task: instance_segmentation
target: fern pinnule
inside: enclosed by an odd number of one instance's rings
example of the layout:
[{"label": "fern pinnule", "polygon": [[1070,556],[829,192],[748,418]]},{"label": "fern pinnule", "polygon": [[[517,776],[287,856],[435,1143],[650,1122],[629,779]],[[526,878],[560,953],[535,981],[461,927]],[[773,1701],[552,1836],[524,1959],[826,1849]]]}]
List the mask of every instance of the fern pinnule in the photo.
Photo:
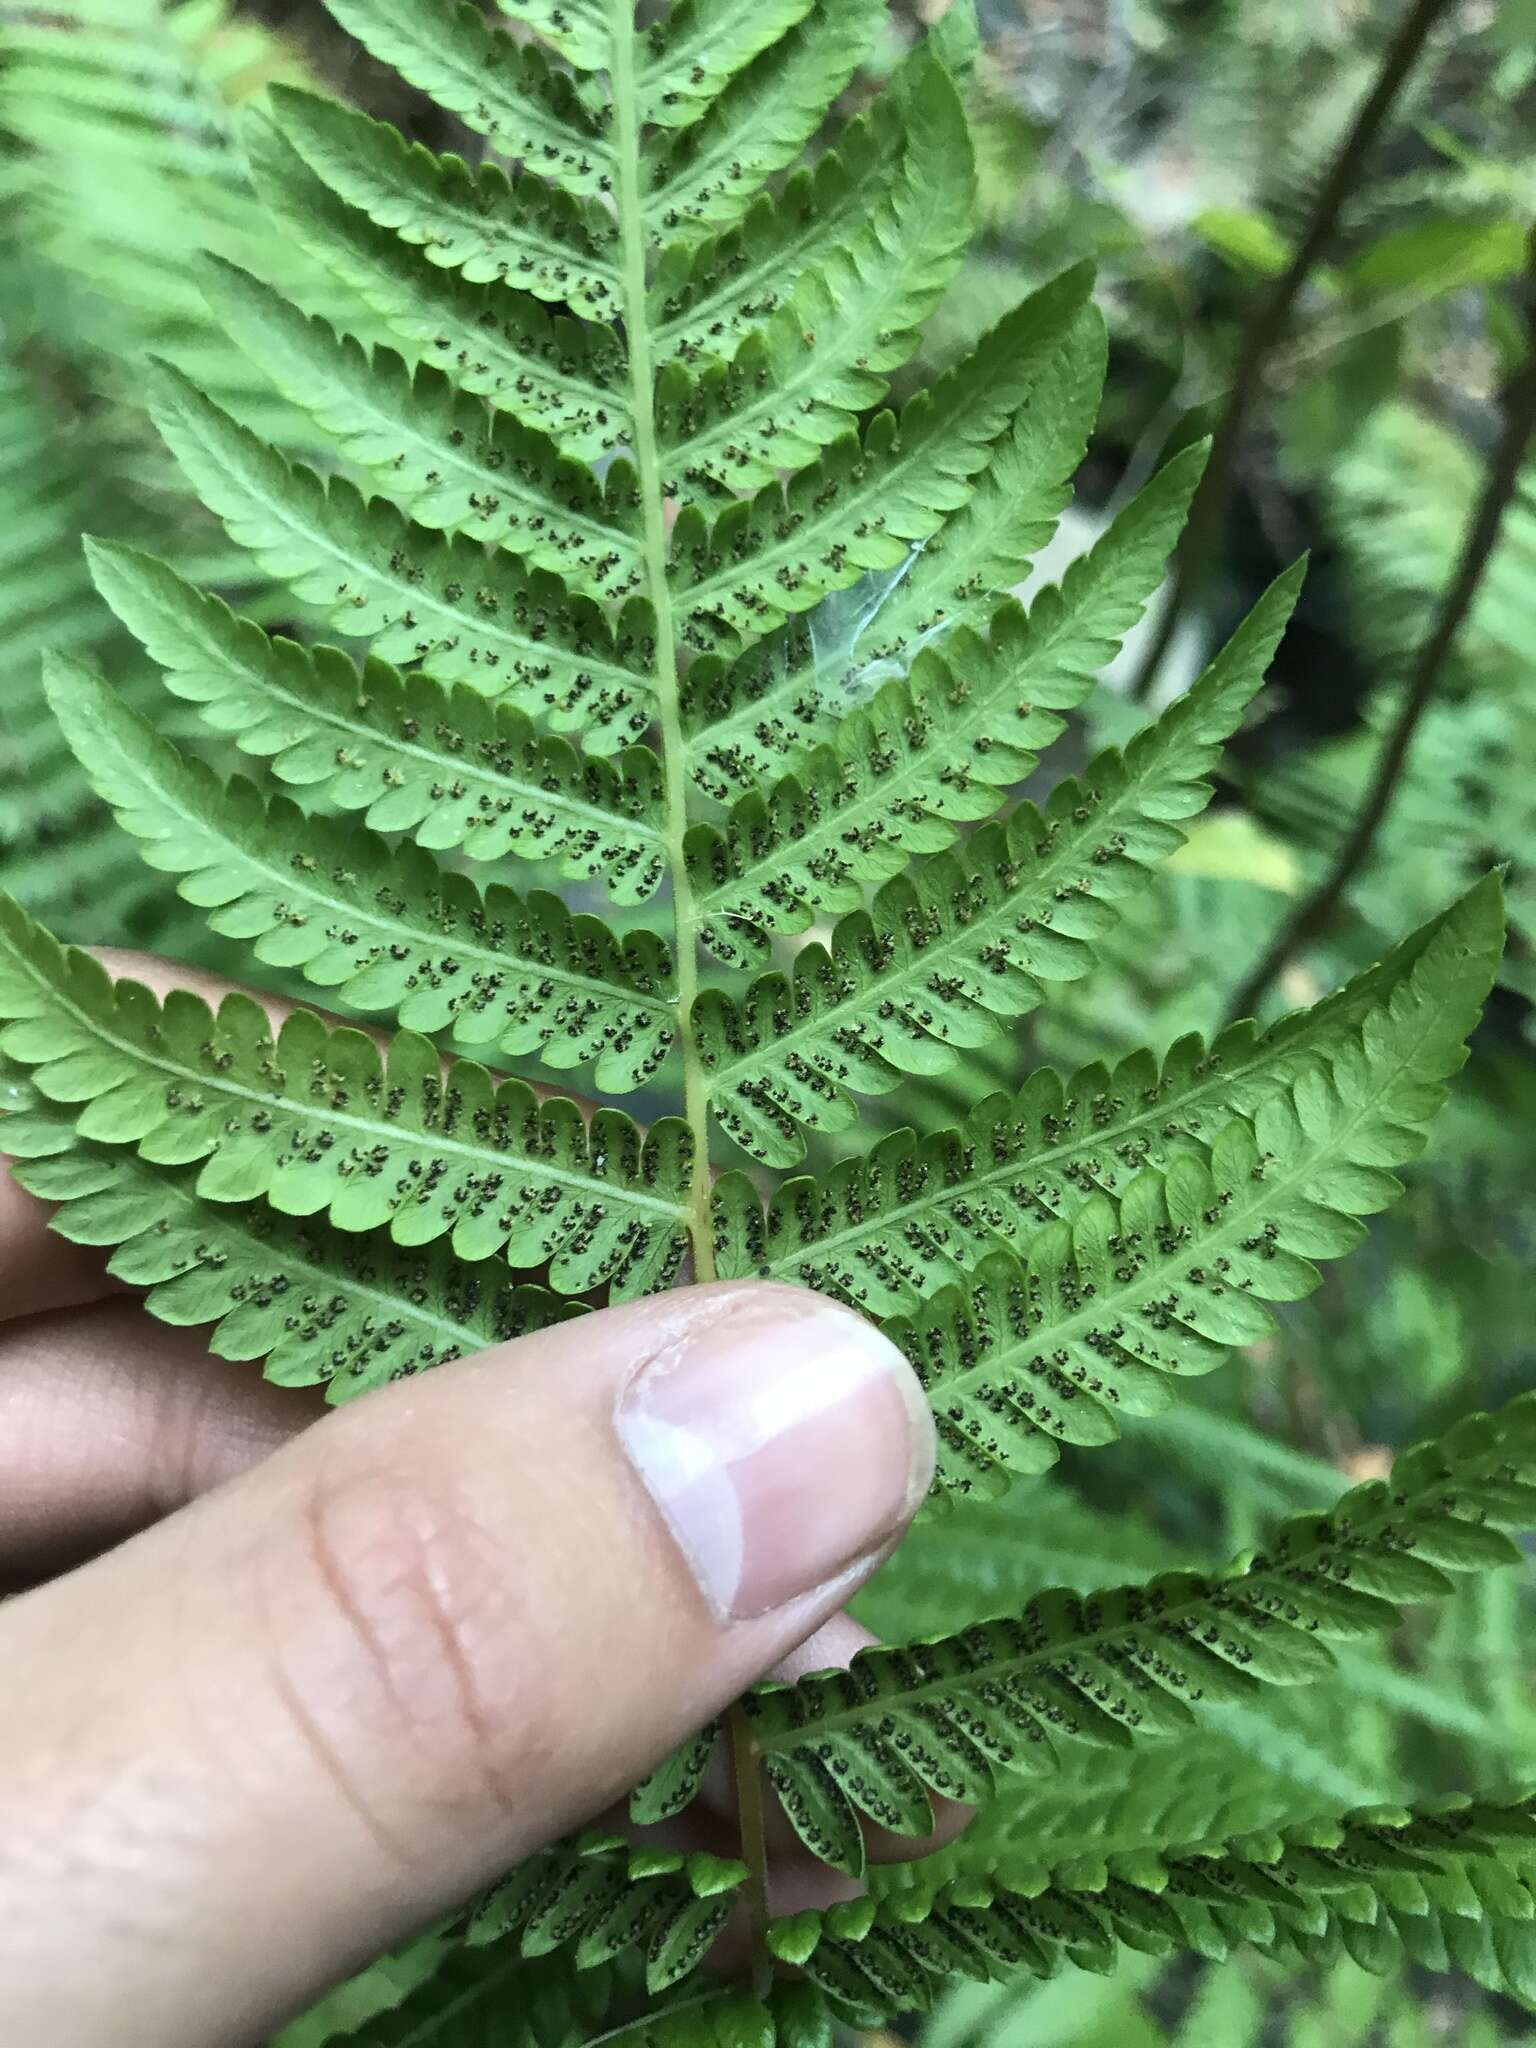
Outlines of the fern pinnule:
[{"label": "fern pinnule", "polygon": [[410,361],[429,362],[449,376],[460,391],[478,396],[551,436],[568,456],[593,460],[627,440],[629,425],[621,348],[612,329],[580,322],[532,297],[489,284],[472,284],[459,273],[442,269],[336,197],[268,118],[251,117],[244,130],[254,182],[300,244],[331,272],[363,308],[370,328],[382,323]]},{"label": "fern pinnule", "polygon": [[372,655],[361,670],[340,651],[268,635],[152,557],[119,543],[86,542],[98,589],[162,667],[168,689],[197,707],[203,722],[253,756],[272,758],[273,772],[287,785],[321,791],[343,809],[364,811],[367,823],[379,832],[410,832],[419,845],[439,851],[460,846],[476,862],[505,857],[552,861],[566,875],[600,881],[616,903],[648,900],[663,877],[661,765],[650,748],[630,747],[613,756],[582,755],[505,700],[491,701],[462,685],[448,690],[420,671],[402,672]]},{"label": "fern pinnule", "polygon": [[433,265],[461,272],[471,284],[506,280],[534,297],[596,320],[612,319],[620,310],[616,241],[611,219],[594,200],[572,198],[527,169],[512,179],[494,163],[471,165],[456,155],[440,155],[407,140],[392,126],[333,100],[281,86],[270,97],[286,138],[335,195],[408,243],[422,247]]},{"label": "fern pinnule", "polygon": [[922,1137],[900,1130],[818,1178],[798,1177],[781,1184],[767,1203],[740,1173],[723,1175],[716,1195],[718,1269],[732,1278],[758,1273],[832,1293],[877,1316],[911,1309],[936,1287],[961,1278],[1002,1241],[1021,1247],[1051,1220],[1069,1218],[1097,1192],[1115,1197],[1144,1165],[1165,1170],[1177,1150],[1205,1149],[1233,1113],[1251,1117],[1263,1100],[1313,1067],[1326,1068],[1346,1053],[1367,1014],[1384,1002],[1439,939],[1438,960],[1448,963],[1464,932],[1478,952],[1497,942],[1496,909],[1485,884],[1401,945],[1386,959],[1308,1011],[1293,1013],[1262,1034],[1247,1022],[1232,1026],[1209,1046],[1196,1037],[1180,1040],[1161,1061],[1147,1052],[1065,1076],[1039,1068],[1016,1095],[991,1095],[978,1104],[961,1127]]},{"label": "fern pinnule", "polygon": [[329,11],[343,28],[369,43],[372,53],[483,137],[504,157],[526,163],[541,179],[577,199],[594,198],[613,189],[614,162],[601,111],[591,105],[572,76],[552,62],[541,44],[509,35],[467,0],[426,12],[404,0],[335,0]]},{"label": "fern pinnule", "polygon": [[[1005,433],[989,448],[988,464],[963,505],[889,576],[863,582],[726,661],[708,654],[694,660],[682,682],[681,712],[690,773],[704,793],[725,801],[795,766],[801,752],[834,737],[849,708],[866,703],[884,683],[904,678],[930,645],[964,674],[984,672],[998,658],[999,702],[1010,649],[1035,635],[1014,604],[1000,601],[1054,531],[1096,410],[1103,371],[1105,331],[1095,311],[1082,305],[1086,276],[1071,272],[1030,299],[1030,339],[1021,346],[1035,369],[1028,396]],[[1045,625],[1052,605],[1048,597],[1030,615],[1043,628],[1037,645],[1048,658],[1076,629]],[[1182,461],[1136,502],[1148,512],[1189,474]],[[1149,580],[1139,602],[1155,587],[1156,570],[1142,557]]]},{"label": "fern pinnule", "polygon": [[387,659],[421,663],[442,683],[462,682],[548,719],[556,730],[582,729],[595,752],[644,735],[654,710],[643,667],[655,633],[650,607],[637,597],[612,624],[591,597],[571,595],[564,584],[540,569],[524,569],[505,548],[490,554],[466,536],[424,528],[380,499],[367,497],[345,476],[322,477],[242,427],[169,366],[161,365],[155,383],[154,418],[183,468],[237,543],[252,549],[263,568],[349,637],[368,635],[374,652]]},{"label": "fern pinnule", "polygon": [[282,795],[268,800],[241,778],[222,785],[201,760],[181,754],[86,666],[55,656],[47,667],[49,700],[95,788],[144,846],[150,864],[184,876],[181,893],[212,910],[213,929],[252,942],[256,957],[293,969],[362,1010],[390,1009],[406,1025],[431,1031],[450,1027],[462,1040],[540,1056],[556,1068],[591,1063],[598,1086],[619,1094],[642,1085],[658,1070],[672,1042],[672,964],[665,941],[643,930],[620,937],[545,891],[519,895],[495,882],[485,890],[411,846],[397,853],[366,829],[307,814]]},{"label": "fern pinnule", "polygon": [[854,426],[857,415],[885,396],[888,373],[911,358],[923,320],[944,294],[958,267],[974,196],[968,132],[957,91],[940,65],[932,61],[917,94],[900,173],[860,216],[851,233],[787,292],[779,282],[772,314],[740,335],[726,362],[716,344],[692,375],[677,367],[659,377],[655,399],[659,448],[672,496],[705,504],[719,487],[740,491],[763,489],[788,469],[798,469]]},{"label": "fern pinnule", "polygon": [[428,530],[458,532],[491,542],[608,602],[619,602],[639,589],[638,508],[632,467],[616,460],[600,483],[589,468],[567,459],[545,434],[505,413],[489,414],[473,395],[461,392],[429,364],[412,370],[388,349],[367,350],[317,316],[307,318],[276,292],[234,264],[210,257],[205,288],[215,315],[294,403],[306,411],[360,469],[371,472],[399,508]]},{"label": "fern pinnule", "polygon": [[[544,1328],[576,1311],[570,1299],[516,1280],[503,1259],[462,1259],[444,1238],[419,1247],[397,1244],[382,1230],[343,1234],[263,1206],[216,1201],[198,1192],[196,1167],[127,1157],[102,1144],[72,1143],[70,1119],[55,1109],[28,1113],[17,1142],[31,1154],[12,1167],[19,1184],[56,1207],[53,1227],[70,1242],[110,1249],[107,1269],[116,1281],[144,1292],[145,1307],[159,1320],[175,1327],[206,1327],[211,1355],[228,1360],[261,1360],[265,1377],[282,1386],[323,1386],[333,1402]],[[44,1152],[51,1128],[58,1152]]]},{"label": "fern pinnule", "polygon": [[1249,1699],[1267,1685],[1308,1684],[1333,1668],[1327,1645],[1390,1629],[1402,1618],[1396,1603],[1443,1597],[1460,1575],[1520,1560],[1504,1530],[1526,1527],[1536,1515],[1536,1398],[1528,1396],[1493,1416],[1469,1416],[1441,1440],[1405,1453],[1389,1478],[1355,1487],[1325,1514],[1308,1512],[1286,1522],[1263,1548],[1215,1577],[1184,1571],[1085,1596],[1058,1590],[1037,1595],[1016,1616],[976,1623],[954,1636],[860,1652],[850,1669],[756,1690],[746,1701],[758,1752],[791,1820],[820,1859],[860,1873],[865,1863],[860,1813],[899,1832],[923,1836],[934,1824],[929,1794],[978,1803],[992,1795],[1002,1774],[1049,1771],[1061,1739],[1116,1746],[1186,1728],[1197,1703]]},{"label": "fern pinnule", "polygon": [[839,922],[828,946],[810,945],[797,954],[791,976],[767,974],[736,1000],[723,990],[704,990],[694,1013],[712,1106],[722,1126],[745,1149],[775,1165],[793,1165],[804,1153],[801,1127],[837,1131],[856,1121],[852,1092],[887,1093],[904,1073],[943,1072],[962,1048],[987,1042],[1003,1019],[1022,1016],[1042,1000],[1045,984],[1086,972],[1092,943],[1113,921],[1112,904],[1137,886],[1144,868],[1172,852],[1184,836],[1173,822],[1200,809],[1209,790],[1200,779],[1255,692],[1295,597],[1295,576],[1277,584],[1196,687],[1135,741],[1126,755],[1101,755],[1081,781],[1061,783],[1042,812],[1022,803],[1002,822],[986,825],[957,852],[934,854],[911,875],[886,883],[870,905]]},{"label": "fern pinnule", "polygon": [[832,738],[802,756],[795,772],[739,799],[721,826],[695,825],[684,848],[694,875],[701,941],[729,965],[766,961],[770,933],[804,930],[819,914],[857,909],[865,885],[901,873],[912,854],[938,852],[960,837],[954,822],[988,818],[1009,786],[1025,780],[1066,723],[1058,714],[1079,704],[1154,590],[1199,472],[1200,451],[1169,464],[1101,545],[1072,569],[1061,591],[1048,588],[1027,615],[1012,606],[995,612],[986,642],[962,628],[918,654],[909,676],[883,684],[869,703],[844,712]]},{"label": "fern pinnule", "polygon": [[671,538],[681,642],[702,651],[734,649],[737,634],[757,639],[869,571],[901,567],[912,543],[925,541],[968,501],[991,447],[1012,425],[1039,374],[1038,345],[1042,316],[1070,321],[1088,281],[1069,277],[1070,292],[1050,291],[1024,303],[983,337],[971,354],[897,412],[880,411],[864,429],[832,441],[814,465],[729,505],[711,521],[696,503],[683,507]]},{"label": "fern pinnule", "polygon": [[1130,1178],[1117,1202],[1095,1192],[1069,1220],[1047,1224],[1020,1254],[1000,1249],[986,1255],[964,1281],[883,1326],[910,1357],[930,1394],[940,1429],[940,1486],[964,1493],[1000,1491],[1014,1472],[1042,1470],[1056,1460],[1058,1443],[1099,1444],[1118,1435],[1117,1416],[1159,1411],[1170,1399],[1169,1379],[1214,1370],[1234,1345],[1255,1342],[1274,1328],[1266,1303],[1303,1297],[1318,1283],[1314,1260],[1341,1256],[1365,1235],[1359,1217],[1379,1212],[1402,1191],[1391,1169],[1416,1155],[1491,979],[1501,927],[1497,884],[1485,883],[1326,1068],[1309,1070],[1216,1132],[1208,1150],[1178,1152],[1163,1173],[1147,1168]]},{"label": "fern pinnule", "polygon": [[[668,1284],[683,1262],[691,1143],[685,1124],[664,1118],[644,1136],[620,1111],[602,1110],[588,1122],[571,1102],[538,1099],[523,1082],[498,1080],[470,1060],[445,1065],[432,1042],[406,1030],[393,1035],[386,1056],[368,1035],[296,1008],[275,1034],[265,1009],[240,992],[226,997],[215,1016],[200,996],[175,990],[162,1003],[131,979],[114,983],[92,956],[59,946],[14,905],[0,898],[0,1050],[27,1069],[50,1103],[74,1105],[78,1135],[169,1164],[203,1161],[196,1192],[216,1202],[245,1203],[264,1196],[280,1214],[326,1215],[342,1231],[389,1226],[397,1243],[422,1244],[451,1233],[455,1255],[472,1260],[505,1250],[517,1270],[547,1269],[552,1286],[575,1295],[610,1279],[619,1294]],[[59,1149],[53,1124],[37,1138],[24,1115],[7,1119],[6,1150],[15,1157]]]}]

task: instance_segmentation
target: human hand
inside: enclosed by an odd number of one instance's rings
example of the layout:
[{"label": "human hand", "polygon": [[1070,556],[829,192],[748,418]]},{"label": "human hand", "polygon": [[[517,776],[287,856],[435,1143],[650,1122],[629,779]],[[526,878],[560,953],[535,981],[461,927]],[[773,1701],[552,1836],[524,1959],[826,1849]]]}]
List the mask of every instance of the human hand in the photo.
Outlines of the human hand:
[{"label": "human hand", "polygon": [[[165,1328],[114,1287],[99,1259],[48,1235],[43,1208],[0,1173],[0,1570],[19,1591],[0,1612],[0,2038],[60,2048],[205,2048],[255,2042],[308,1999],[622,1794],[678,1741],[801,1645],[795,1670],[843,1660],[861,1638],[837,1610],[893,1547],[932,1475],[932,1423],[913,1374],[891,1345],[850,1312],[795,1288],[732,1284],[686,1289],[579,1319],[384,1389],[336,1412],[207,1355],[194,1334]],[[178,976],[149,962],[113,962],[164,986]]]}]

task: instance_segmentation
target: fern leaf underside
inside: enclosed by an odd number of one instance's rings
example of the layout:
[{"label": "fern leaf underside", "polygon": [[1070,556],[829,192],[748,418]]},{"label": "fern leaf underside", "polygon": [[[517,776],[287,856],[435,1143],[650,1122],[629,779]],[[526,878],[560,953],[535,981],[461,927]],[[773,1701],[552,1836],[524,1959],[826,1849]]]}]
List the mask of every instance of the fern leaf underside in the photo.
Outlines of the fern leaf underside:
[{"label": "fern leaf underside", "polygon": [[[1155,595],[1205,456],[1195,447],[1160,470],[1062,581],[1023,605],[1011,593],[1055,528],[1090,432],[1106,351],[1086,272],[1068,271],[1009,311],[967,356],[895,406],[890,389],[957,270],[976,204],[962,87],[974,23],[962,7],[902,58],[884,92],[799,161],[886,26],[872,0],[681,0],[643,29],[628,0],[517,0],[509,30],[458,0],[330,0],[339,23],[488,145],[473,158],[430,150],[353,108],[283,86],[247,133],[252,180],[327,294],[216,253],[197,272],[217,321],[325,456],[304,462],[172,361],[151,371],[154,417],[193,489],[292,602],[293,637],[272,635],[152,555],[102,540],[89,549],[96,585],[211,748],[241,750],[258,779],[222,774],[64,649],[46,670],[53,715],[99,795],[215,930],[392,1035],[243,996],[152,995],[0,902],[0,1063],[17,1174],[168,1323],[209,1325],[213,1350],[340,1398],[689,1275],[810,1284],[876,1320],[911,1361],[935,1412],[941,1454],[930,1509],[1044,1469],[1063,1443],[1093,1447],[1249,1342],[1397,1195],[1495,971],[1500,893],[1491,879],[1307,1016],[1065,1078],[1039,1073],[946,1132],[895,1137],[765,1194],[738,1162],[785,1170],[859,1121],[862,1103],[998,1043],[1092,964],[1122,905],[1181,841],[1285,631],[1300,575],[1282,576],[1183,698],[1036,804],[1017,795]],[[1449,1959],[1527,1995],[1529,1813],[1479,1806],[1178,1844],[1100,1866],[967,1868],[964,1840],[842,1906],[773,1923],[769,1992],[687,1988],[744,1882],[742,1866],[589,1835],[531,1858],[465,1916],[431,1975],[349,2038],[387,2048],[516,2013],[527,2048],[563,2048],[643,1988],[636,2048],[822,2048],[837,2017],[886,2018],[951,1981],[1224,1942]],[[746,1701],[752,1753],[819,1859],[862,1872],[868,1823],[920,1835],[937,1796],[986,1801],[1073,1739],[1115,1746],[1184,1726],[1190,1704],[1314,1676],[1343,1641],[1506,1552],[1536,1497],[1528,1407],[1472,1422],[1224,1575],[1165,1578],[1086,1601],[1064,1593]],[[680,1812],[708,1768],[707,1730],[639,1788],[638,1818]],[[1498,1925],[1485,1940],[1457,1919],[1470,1887]],[[645,1115],[559,1092],[568,1075]],[[464,1050],[539,1064],[506,1080]]]}]

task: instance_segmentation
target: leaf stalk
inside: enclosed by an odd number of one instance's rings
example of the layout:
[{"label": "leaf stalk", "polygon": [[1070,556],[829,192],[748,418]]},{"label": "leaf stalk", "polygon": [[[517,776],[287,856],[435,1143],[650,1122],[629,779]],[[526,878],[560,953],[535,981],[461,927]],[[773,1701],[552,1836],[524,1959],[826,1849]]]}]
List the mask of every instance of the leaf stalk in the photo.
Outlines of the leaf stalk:
[{"label": "leaf stalk", "polygon": [[750,1719],[739,1700],[728,1711],[725,1723],[730,1744],[742,1859],[748,1872],[743,1892],[751,1944],[752,1988],[758,1996],[764,1996],[772,1984],[772,1961],[766,1938],[771,1912],[769,1893],[765,1810],[760,1759]]}]

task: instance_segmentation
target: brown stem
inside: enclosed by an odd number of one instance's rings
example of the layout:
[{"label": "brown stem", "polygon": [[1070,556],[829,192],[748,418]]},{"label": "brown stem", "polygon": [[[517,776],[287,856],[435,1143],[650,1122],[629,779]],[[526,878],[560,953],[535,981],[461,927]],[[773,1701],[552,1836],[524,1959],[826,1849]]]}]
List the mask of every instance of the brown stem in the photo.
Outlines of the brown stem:
[{"label": "brown stem", "polygon": [[[1438,607],[1429,632],[1416,657],[1399,713],[1384,743],[1365,802],[1323,879],[1296,907],[1264,957],[1237,994],[1233,1015],[1249,1016],[1294,953],[1324,929],[1352,880],[1362,867],[1394,799],[1418,725],[1432,699],[1447,658],[1492,555],[1507,505],[1516,490],[1524,455],[1536,426],[1536,336],[1533,332],[1528,356],[1507,389],[1503,429],[1486,471],[1482,492],[1466,535],[1456,572]],[[1529,234],[1523,287],[1529,313],[1536,313],[1536,229]]]},{"label": "brown stem", "polygon": [[1333,235],[1340,212],[1402,86],[1439,16],[1446,12],[1452,0],[1414,0],[1383,59],[1381,68],[1317,195],[1306,228],[1287,266],[1260,302],[1245,329],[1225,406],[1213,434],[1210,456],[1175,557],[1172,585],[1156,632],[1131,686],[1131,696],[1143,700],[1150,692],[1179,627],[1200,584],[1229,503],[1236,460],[1271,352],[1285,336],[1292,307]]},{"label": "brown stem", "polygon": [[726,1721],[731,1750],[741,1852],[748,1873],[744,1893],[750,1939],[753,1988],[759,1997],[765,1995],[772,1983],[772,1958],[765,1939],[770,1918],[766,1830],[760,1758],[753,1738],[751,1720],[739,1701],[728,1710]]}]

